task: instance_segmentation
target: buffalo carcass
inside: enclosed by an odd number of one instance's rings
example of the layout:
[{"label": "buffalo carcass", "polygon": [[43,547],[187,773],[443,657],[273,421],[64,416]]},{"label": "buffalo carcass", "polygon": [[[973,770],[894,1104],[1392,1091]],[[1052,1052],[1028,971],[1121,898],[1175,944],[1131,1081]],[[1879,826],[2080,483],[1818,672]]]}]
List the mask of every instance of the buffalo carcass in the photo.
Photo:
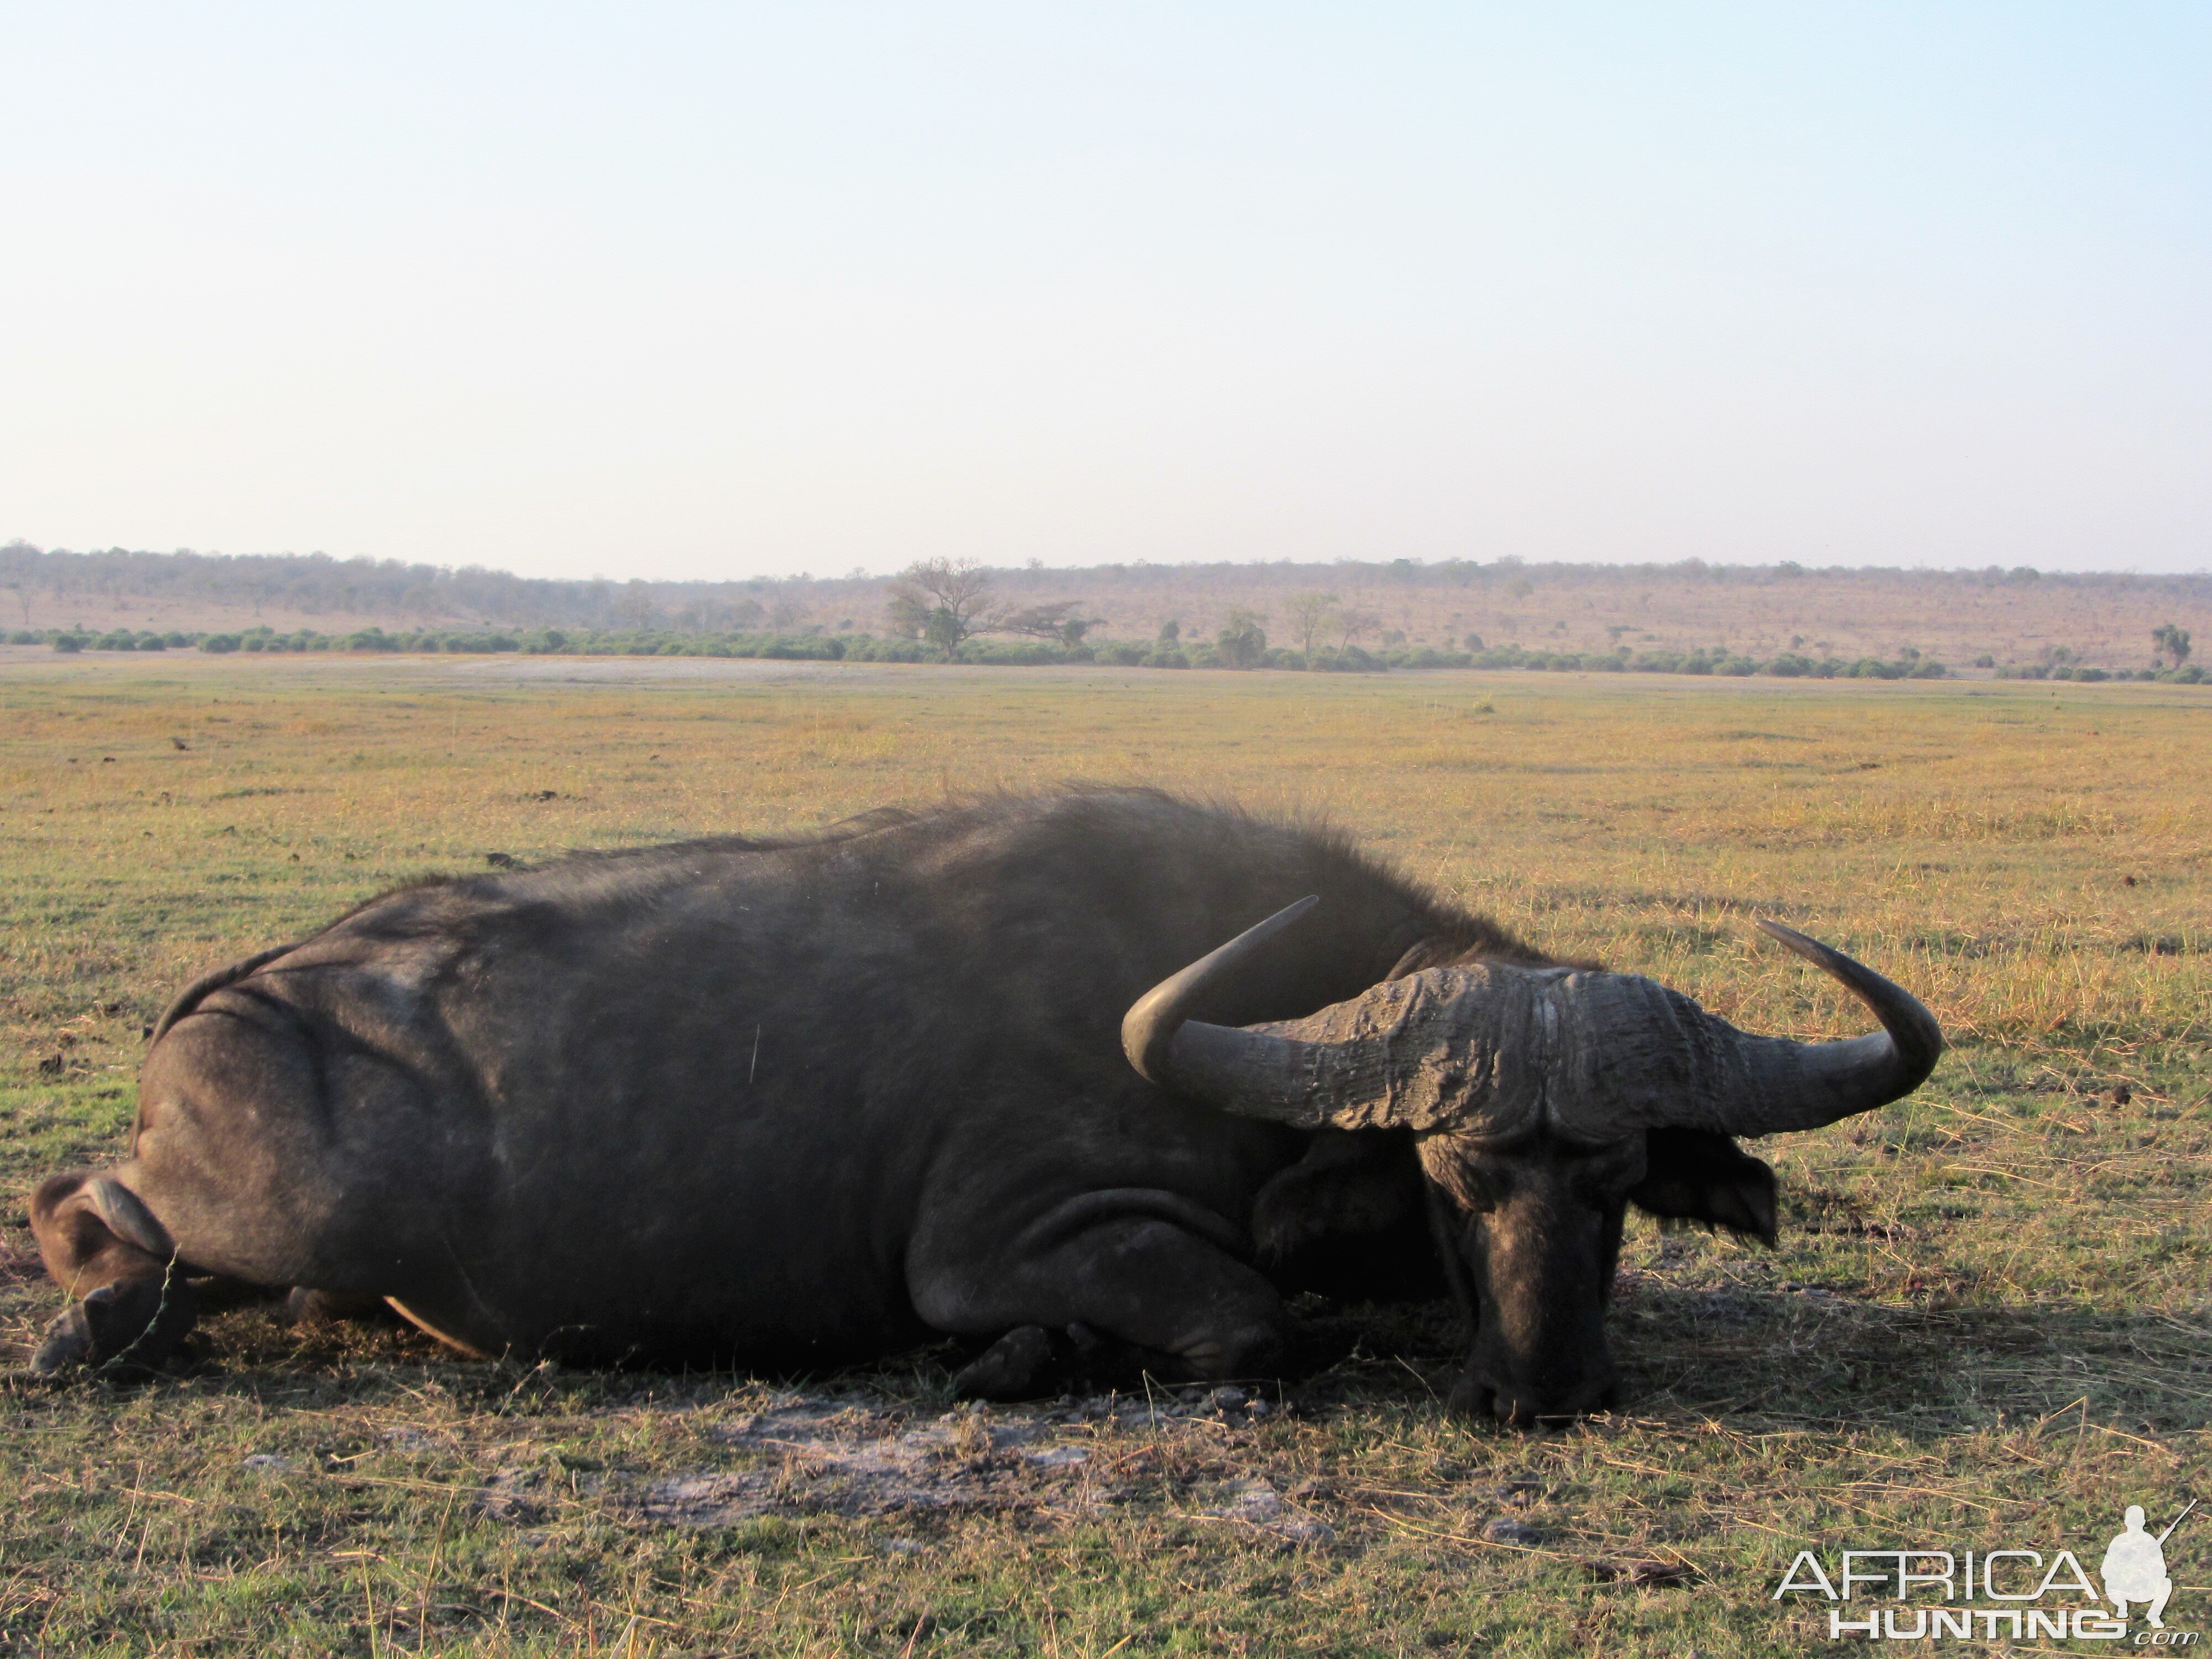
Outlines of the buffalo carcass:
[{"label": "buffalo carcass", "polygon": [[1784,927],[1767,930],[1852,988],[1885,1030],[1822,1045],[1747,1036],[1649,980],[1557,963],[1497,926],[1443,902],[1328,833],[1146,792],[1073,792],[866,817],[791,841],[718,838],[408,887],[191,988],[162,1019],[143,1066],[132,1158],[111,1170],[57,1175],[37,1190],[33,1220],[50,1273],[82,1299],[52,1324],[35,1366],[155,1362],[179,1340],[210,1286],[300,1287],[335,1307],[379,1298],[468,1352],[809,1366],[878,1356],[946,1332],[990,1344],[959,1378],[967,1392],[1006,1398],[1038,1385],[1057,1345],[1119,1343],[1162,1374],[1207,1378],[1266,1373],[1286,1335],[1284,1291],[1334,1271],[1340,1288],[1403,1291],[1443,1267],[1474,1316],[1474,1345],[1454,1404],[1522,1423],[1602,1408],[1616,1388],[1601,1320],[1626,1205],[1771,1239],[1774,1182],[1730,1137],[1808,1128],[1883,1104],[1919,1085],[1942,1042],[1927,1010],[1887,979]]}]

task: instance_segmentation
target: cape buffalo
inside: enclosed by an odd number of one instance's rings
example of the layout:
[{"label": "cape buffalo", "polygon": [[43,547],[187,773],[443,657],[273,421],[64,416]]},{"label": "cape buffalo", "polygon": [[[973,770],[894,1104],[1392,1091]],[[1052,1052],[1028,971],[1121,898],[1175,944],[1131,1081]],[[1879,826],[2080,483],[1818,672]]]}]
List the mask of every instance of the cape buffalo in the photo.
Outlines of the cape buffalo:
[{"label": "cape buffalo", "polygon": [[1616,1389],[1601,1319],[1627,1204],[1770,1240],[1776,1223],[1772,1174],[1729,1138],[1814,1127],[1899,1097],[1927,1076],[1942,1042],[1928,1011],[1889,981],[1786,927],[1762,925],[1863,999],[1885,1030],[1824,1045],[1747,1036],[1649,980],[1559,963],[1359,854],[1341,836],[1146,792],[1074,792],[869,816],[791,840],[718,838],[422,884],[377,898],[311,937],[204,978],[162,1017],[143,1066],[131,1158],[110,1170],[54,1176],[36,1192],[33,1220],[49,1273],[80,1300],[50,1327],[35,1367],[154,1362],[176,1345],[211,1286],[302,1287],[340,1305],[377,1298],[467,1352],[807,1366],[882,1355],[945,1332],[992,1343],[958,1379],[968,1393],[1007,1398],[1036,1388],[1056,1345],[1123,1344],[1161,1373],[1206,1379],[1266,1373],[1285,1337],[1285,1289],[1325,1281],[1374,1293],[1415,1287],[1441,1265],[1474,1319],[1474,1346],[1453,1404],[1520,1424],[1604,1408]]}]

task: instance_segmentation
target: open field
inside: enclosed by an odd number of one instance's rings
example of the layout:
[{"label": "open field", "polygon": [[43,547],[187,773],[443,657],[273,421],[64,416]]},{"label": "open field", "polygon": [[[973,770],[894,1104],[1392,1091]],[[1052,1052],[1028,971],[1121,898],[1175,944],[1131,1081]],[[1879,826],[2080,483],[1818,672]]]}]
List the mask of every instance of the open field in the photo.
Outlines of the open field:
[{"label": "open field", "polygon": [[[2130,1502],[2161,1524],[2212,1479],[2212,689],[1445,674],[1375,677],[922,670],[821,665],[71,659],[31,653],[0,662],[0,1652],[27,1653],[1472,1654],[1763,1655],[1826,1644],[1825,1604],[1768,1599],[1800,1547],[2072,1547],[2092,1567]],[[1663,978],[1742,1025],[1814,1037],[1863,1030],[1863,1016],[1748,922],[1771,915],[1834,942],[1918,991],[1955,1046],[1914,1099],[1832,1130],[1759,1143],[1786,1195],[1778,1250],[1632,1221],[1612,1326],[1631,1401],[1624,1414],[1536,1438],[1464,1427],[1439,1415],[1459,1341],[1449,1310],[1311,1307],[1304,1371],[1255,1413],[1170,1397],[951,1414],[943,1352],[840,1377],[608,1375],[457,1361],[410,1331],[288,1328],[258,1309],[209,1319],[195,1360],[147,1383],[33,1384],[19,1366],[58,1306],[20,1218],[38,1177],[123,1146],[142,1030],[182,983],[406,878],[584,846],[803,826],[883,804],[1076,780],[1142,781],[1334,817],[1415,874],[1553,948]],[[2177,1630],[2212,1623],[2212,1526],[2198,1512],[2169,1543]]]}]

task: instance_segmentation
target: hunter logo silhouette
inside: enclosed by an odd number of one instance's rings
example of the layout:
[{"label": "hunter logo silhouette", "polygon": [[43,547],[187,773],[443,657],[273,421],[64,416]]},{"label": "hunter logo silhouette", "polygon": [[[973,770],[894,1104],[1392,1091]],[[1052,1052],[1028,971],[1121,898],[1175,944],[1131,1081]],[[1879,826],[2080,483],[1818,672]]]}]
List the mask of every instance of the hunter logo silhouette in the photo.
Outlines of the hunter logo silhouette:
[{"label": "hunter logo silhouette", "polygon": [[2100,1568],[2107,1599],[2113,1603],[2118,1618],[2126,1619],[2130,1602],[2145,1603],[2148,1623],[2154,1629],[2164,1629],[2162,1613],[2173,1589],[2163,1558],[2162,1545],[2197,1503],[2194,1498],[2164,1531],[2154,1537],[2144,1530],[2145,1513],[2140,1505],[2129,1505],[2124,1516],[2125,1530],[2111,1541]]}]

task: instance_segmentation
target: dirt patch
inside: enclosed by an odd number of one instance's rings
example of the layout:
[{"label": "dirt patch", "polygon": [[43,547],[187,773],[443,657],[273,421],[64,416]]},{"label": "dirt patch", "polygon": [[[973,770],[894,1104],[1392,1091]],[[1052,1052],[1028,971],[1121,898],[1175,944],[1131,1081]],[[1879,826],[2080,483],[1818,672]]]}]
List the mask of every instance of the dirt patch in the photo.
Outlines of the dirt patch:
[{"label": "dirt patch", "polygon": [[760,1413],[711,1437],[758,1459],[755,1467],[729,1472],[685,1474],[639,1483],[610,1482],[614,1503],[647,1521],[675,1526],[716,1527],[770,1513],[833,1513],[851,1516],[1019,1506],[1037,1501],[1044,1486],[1065,1483],[1090,1460],[1086,1449],[1054,1441],[1041,1417],[957,1412],[918,1419],[858,1404],[800,1400]]},{"label": "dirt patch", "polygon": [[526,1527],[544,1518],[562,1487],[593,1496],[615,1514],[652,1526],[714,1529],[767,1515],[875,1516],[1025,1509],[1079,1514],[1164,1493],[1157,1478],[1168,1463],[1206,1470],[1206,1478],[1187,1492],[1194,1517],[1247,1528],[1291,1546],[1332,1543],[1334,1529],[1279,1493],[1261,1473],[1237,1468],[1227,1442],[1274,1408],[1229,1388],[1150,1400],[1109,1395],[1043,1407],[981,1407],[921,1413],[864,1398],[792,1397],[707,1431],[737,1466],[649,1476],[618,1470],[592,1471],[569,1483],[545,1470],[502,1469],[478,1489],[477,1505],[489,1517]]}]

